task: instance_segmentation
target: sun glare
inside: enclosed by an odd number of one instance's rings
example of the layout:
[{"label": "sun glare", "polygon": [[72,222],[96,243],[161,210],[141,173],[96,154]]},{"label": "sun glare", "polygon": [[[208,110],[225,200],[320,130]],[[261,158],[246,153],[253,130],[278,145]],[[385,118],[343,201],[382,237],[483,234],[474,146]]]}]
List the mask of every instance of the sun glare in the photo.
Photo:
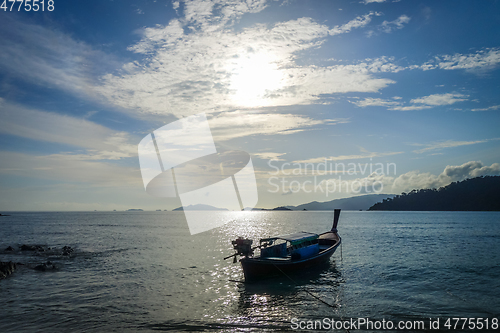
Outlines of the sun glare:
[{"label": "sun glare", "polygon": [[240,57],[231,63],[231,74],[230,88],[232,92],[231,98],[240,106],[253,107],[269,105],[272,101],[266,95],[283,86],[283,73],[279,70],[277,65],[270,55],[262,54],[257,54],[251,53]]}]

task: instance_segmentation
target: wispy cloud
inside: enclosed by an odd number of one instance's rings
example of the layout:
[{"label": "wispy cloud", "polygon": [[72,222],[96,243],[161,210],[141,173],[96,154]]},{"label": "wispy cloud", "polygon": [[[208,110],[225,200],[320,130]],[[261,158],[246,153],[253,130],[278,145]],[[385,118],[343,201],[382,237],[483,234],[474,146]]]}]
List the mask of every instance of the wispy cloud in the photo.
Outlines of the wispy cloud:
[{"label": "wispy cloud", "polygon": [[496,140],[500,140],[500,138],[495,138],[491,139],[480,140],[468,141],[458,141],[450,140],[438,142],[435,142],[427,144],[412,144],[415,146],[424,146],[425,148],[415,150],[412,152],[419,154],[437,150],[441,150],[446,148],[450,148],[462,146],[473,145],[477,144],[484,143]]},{"label": "wispy cloud", "polygon": [[406,24],[410,22],[411,18],[409,16],[405,15],[401,15],[396,19],[392,21],[389,21],[385,20],[379,25],[372,29],[367,32],[368,37],[370,37],[378,34],[379,33],[391,33],[395,30],[399,30],[404,28]]},{"label": "wispy cloud", "polygon": [[432,108],[432,106],[426,105],[411,105],[407,106],[399,106],[391,107],[390,110],[405,111],[411,111],[428,109]]},{"label": "wispy cloud", "polygon": [[468,97],[467,95],[455,93],[447,93],[443,94],[434,94],[410,100],[410,103],[417,104],[422,104],[432,106],[450,105],[459,102],[466,101]]},{"label": "wispy cloud", "polygon": [[371,3],[382,3],[387,1],[385,0],[364,0],[359,3],[361,3],[366,4],[364,5]]},{"label": "wispy cloud", "polygon": [[479,108],[471,109],[471,111],[487,111],[496,110],[500,109],[500,105],[494,105],[489,107],[483,108]]},{"label": "wispy cloud", "polygon": [[[196,28],[203,29],[207,28],[209,26],[227,24],[228,21],[234,20],[246,13],[256,13],[261,11],[266,7],[267,0],[229,1],[195,0],[184,0],[184,15],[183,20],[186,25]],[[179,8],[179,4],[178,0],[173,2],[175,10]]]},{"label": "wispy cloud", "polygon": [[371,98],[366,98],[362,100],[355,100],[350,102],[360,107],[375,106],[383,106],[387,107],[391,110],[404,111],[408,111],[428,109],[438,106],[451,105],[458,102],[467,101],[469,96],[467,95],[456,93],[447,93],[443,94],[434,94],[409,100],[411,105],[406,105],[399,97],[391,99]]},{"label": "wispy cloud", "polygon": [[139,169],[119,165],[100,161],[89,161],[83,160],[77,156],[59,154],[49,155],[37,155],[14,152],[0,151],[0,173],[4,175],[12,175],[24,177],[28,177],[28,179],[45,179],[59,182],[74,183],[85,183],[101,187],[114,186],[134,186],[141,187],[142,181]]},{"label": "wispy cloud", "polygon": [[403,29],[405,24],[409,23],[411,19],[409,16],[405,15],[401,15],[401,16],[396,19],[397,20],[389,21],[385,21],[381,24],[380,29],[382,31],[386,33],[389,33],[396,29],[396,30]]},{"label": "wispy cloud", "polygon": [[3,15],[0,21],[0,33],[2,37],[2,46],[0,50],[0,69],[5,73],[24,81],[45,87],[56,88],[80,96],[97,98],[97,93],[94,88],[98,83],[98,78],[101,73],[112,70],[119,65],[114,57],[95,49],[83,42],[76,41],[71,37],[61,32],[37,25],[22,22],[9,15]]},{"label": "wispy cloud", "polygon": [[378,157],[390,156],[395,155],[401,154],[404,152],[362,152],[361,154],[351,155],[344,155],[325,157],[309,158],[311,159],[292,161],[295,163],[322,163],[326,161],[338,161],[347,160],[364,159]]},{"label": "wispy cloud", "polygon": [[261,159],[266,160],[284,161],[286,159],[284,159],[280,157],[286,154],[286,153],[265,152],[264,152],[262,153],[255,153],[251,154]]},{"label": "wispy cloud", "polygon": [[2,120],[0,123],[0,133],[22,137],[34,140],[68,145],[86,150],[86,154],[80,154],[74,158],[91,160],[104,159],[114,160],[126,157],[135,156],[137,153],[136,145],[131,143],[133,139],[129,133],[116,131],[84,119],[74,117],[60,114],[27,108],[0,100],[0,106],[2,110]]},{"label": "wispy cloud", "polygon": [[335,35],[347,33],[351,31],[352,29],[361,28],[366,26],[371,22],[372,18],[372,16],[379,16],[383,14],[376,12],[371,12],[362,16],[359,16],[354,19],[343,25],[338,25],[331,29],[329,32],[330,35]]},{"label": "wispy cloud", "polygon": [[265,113],[242,111],[236,111],[232,112],[225,112],[213,117],[209,120],[210,127],[213,135],[216,140],[228,140],[240,137],[255,135],[286,135],[310,129],[316,126],[324,124],[329,125],[340,123],[346,123],[345,119],[334,120],[330,119],[324,120],[317,120],[305,116],[289,114]]},{"label": "wispy cloud", "polygon": [[401,102],[396,100],[392,100],[377,98],[364,98],[366,99],[351,101],[351,102],[359,107],[376,106],[392,107],[401,105]]}]

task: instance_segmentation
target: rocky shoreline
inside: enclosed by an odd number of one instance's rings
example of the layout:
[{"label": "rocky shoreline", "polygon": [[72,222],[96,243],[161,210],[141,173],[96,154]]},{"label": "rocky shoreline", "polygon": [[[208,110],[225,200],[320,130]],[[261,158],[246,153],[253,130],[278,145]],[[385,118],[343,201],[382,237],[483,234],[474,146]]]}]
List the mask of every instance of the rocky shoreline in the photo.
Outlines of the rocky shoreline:
[{"label": "rocky shoreline", "polygon": [[[31,254],[36,256],[55,257],[61,259],[73,257],[75,254],[75,250],[69,246],[65,246],[61,248],[53,247],[52,248],[44,245],[30,245],[25,244],[15,247],[9,246],[0,253],[3,254]],[[21,267],[43,272],[57,270],[58,268],[54,263],[49,260],[44,260],[43,262],[33,263],[25,263],[9,261],[3,262],[0,261],[0,280],[6,278],[14,273],[18,269]]]}]

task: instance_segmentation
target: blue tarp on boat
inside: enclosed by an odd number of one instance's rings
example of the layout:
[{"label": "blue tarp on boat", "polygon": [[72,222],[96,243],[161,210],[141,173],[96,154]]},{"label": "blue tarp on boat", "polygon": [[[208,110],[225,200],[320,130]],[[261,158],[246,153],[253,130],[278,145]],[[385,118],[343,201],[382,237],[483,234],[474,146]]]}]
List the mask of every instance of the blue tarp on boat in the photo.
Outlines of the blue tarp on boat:
[{"label": "blue tarp on boat", "polygon": [[290,234],[286,235],[282,235],[277,237],[276,238],[288,241],[293,245],[294,244],[300,243],[305,241],[317,239],[319,237],[317,234],[306,232],[299,232],[297,233]]}]

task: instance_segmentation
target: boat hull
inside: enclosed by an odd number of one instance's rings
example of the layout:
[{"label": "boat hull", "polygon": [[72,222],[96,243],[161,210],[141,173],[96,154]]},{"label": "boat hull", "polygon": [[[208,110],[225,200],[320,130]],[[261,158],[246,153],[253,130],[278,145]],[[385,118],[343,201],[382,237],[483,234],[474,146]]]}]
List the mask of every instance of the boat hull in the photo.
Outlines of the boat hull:
[{"label": "boat hull", "polygon": [[295,272],[303,270],[314,266],[318,266],[325,262],[327,262],[341,243],[341,240],[339,236],[335,234],[336,238],[335,242],[331,246],[311,257],[300,260],[294,260],[282,258],[265,258],[255,257],[257,258],[248,257],[242,258],[240,262],[242,266],[246,282],[251,282],[275,276],[286,276]]}]

